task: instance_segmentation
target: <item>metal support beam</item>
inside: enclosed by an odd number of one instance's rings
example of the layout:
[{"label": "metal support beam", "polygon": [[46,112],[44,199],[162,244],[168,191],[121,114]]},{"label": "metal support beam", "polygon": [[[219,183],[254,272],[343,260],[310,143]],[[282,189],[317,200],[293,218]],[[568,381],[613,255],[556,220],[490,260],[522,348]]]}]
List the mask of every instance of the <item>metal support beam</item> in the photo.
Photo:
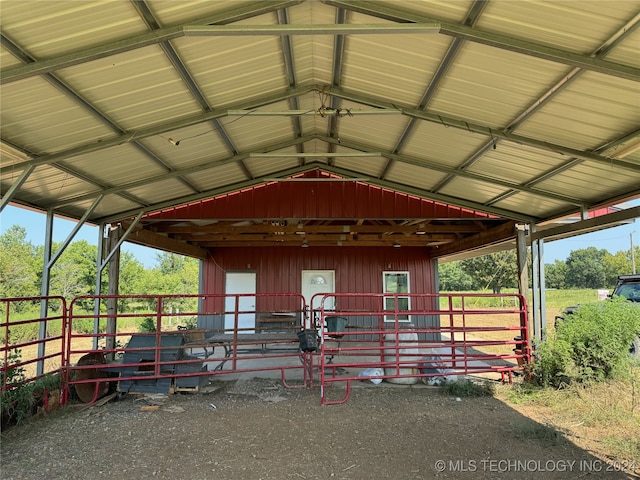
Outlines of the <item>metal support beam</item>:
[{"label": "metal support beam", "polygon": [[[533,337],[538,340],[542,340],[546,324],[546,308],[544,255],[544,239],[531,240],[532,258],[532,299],[533,321]],[[532,235],[537,229],[536,225],[532,225]]]},{"label": "metal support beam", "polygon": [[[412,22],[421,23],[436,22],[441,24],[440,33],[446,35],[489,46],[530,56],[623,78],[635,81],[640,80],[640,68],[607,61],[593,57],[589,55],[580,54],[502,34],[481,30],[460,24],[451,23],[428,17],[409,11],[396,8],[397,3],[392,4],[359,0],[324,0],[324,3],[340,8],[358,12],[396,22]],[[640,15],[636,15],[635,24]]]},{"label": "metal support beam", "polygon": [[[101,294],[101,277],[103,268],[102,265],[102,260],[105,250],[105,239],[104,235],[105,229],[105,223],[100,223],[98,230],[98,248],[96,260],[96,281],[94,294],[97,297]],[[99,333],[100,300],[96,297],[94,304],[94,324],[93,333]],[[92,341],[94,351],[98,349],[98,337],[95,336]]]},{"label": "metal support beam", "polygon": [[[106,139],[98,140],[92,143],[53,154],[40,156],[20,163],[4,167],[0,166],[0,173],[10,172],[17,169],[21,170],[29,166],[47,165],[63,159],[102,150],[106,148],[122,145],[138,140],[195,125],[227,116],[227,110],[220,110],[195,115],[174,121],[153,126]],[[258,98],[246,103],[236,105],[232,109],[251,109],[285,100],[317,90],[317,86],[311,85],[286,90],[273,95]]]},{"label": "metal support beam", "polygon": [[[60,56],[26,65],[4,69],[0,70],[0,83],[2,84],[54,71],[60,69],[129,51],[184,36],[183,25],[177,25],[118,40],[91,48],[70,52]],[[301,3],[302,0],[290,0],[288,1],[272,1],[268,2],[258,1],[226,9],[211,16],[191,19],[186,23],[203,25],[212,24],[224,24],[237,21],[271,12]]]},{"label": "metal support beam", "polygon": [[89,217],[93,212],[100,202],[104,197],[103,195],[99,195],[94,201],[90,207],[76,223],[74,227],[60,247],[54,255],[50,259],[48,265],[45,266],[48,268],[52,268],[55,263],[66,249],[82,226],[83,226]]},{"label": "metal support beam", "polygon": [[5,193],[0,201],[0,212],[2,212],[7,204],[8,204],[31,174],[34,170],[35,166],[28,165],[23,171],[18,178]]},{"label": "metal support beam", "polygon": [[495,138],[522,145],[528,146],[556,154],[592,161],[608,167],[617,167],[640,172],[640,166],[637,162],[627,161],[605,157],[592,152],[577,150],[573,148],[540,140],[477,124],[433,112],[422,111],[408,106],[401,106],[396,103],[392,103],[386,100],[350,92],[340,89],[336,90],[332,89],[329,94],[367,105],[390,109],[400,109],[406,115],[430,122],[440,124],[446,127],[451,127],[486,136],[491,139]]},{"label": "metal support beam", "polygon": [[[44,260],[40,296],[47,297],[50,291],[50,272],[51,270],[50,261],[52,249],[53,225],[54,219],[53,210],[49,209],[46,214],[45,237],[43,256]],[[48,314],[48,300],[42,299],[40,303],[40,318],[46,318]],[[39,322],[38,340],[43,341],[46,337],[46,321]],[[37,345],[38,357],[40,359],[45,357],[46,344],[42,342]],[[38,360],[36,364],[36,375],[39,376],[44,373],[44,360]]]}]

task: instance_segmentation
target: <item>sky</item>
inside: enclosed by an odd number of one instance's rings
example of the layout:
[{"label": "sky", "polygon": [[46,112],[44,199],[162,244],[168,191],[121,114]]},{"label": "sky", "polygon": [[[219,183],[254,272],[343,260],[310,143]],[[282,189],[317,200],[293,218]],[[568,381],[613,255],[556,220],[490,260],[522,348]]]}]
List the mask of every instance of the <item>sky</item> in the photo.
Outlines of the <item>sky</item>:
[{"label": "sky", "polygon": [[[592,247],[608,250],[612,255],[623,250],[629,251],[632,240],[634,246],[640,246],[640,218],[630,224],[611,228],[592,233],[550,242],[545,242],[544,249],[544,264],[553,263],[557,260],[565,261],[571,251]],[[26,209],[8,205],[0,215],[0,234],[4,234],[6,230],[17,224],[27,228],[27,240],[34,245],[44,245],[46,215]],[[132,254],[146,268],[152,268],[156,266],[157,255],[162,252],[154,249],[133,244],[125,241],[121,249]],[[57,242],[63,242],[75,226],[75,222],[55,217],[53,229],[53,240]],[[98,239],[98,227],[86,225],[80,229],[73,241],[85,240],[92,245],[97,245]],[[629,205],[640,205],[640,198]]]}]

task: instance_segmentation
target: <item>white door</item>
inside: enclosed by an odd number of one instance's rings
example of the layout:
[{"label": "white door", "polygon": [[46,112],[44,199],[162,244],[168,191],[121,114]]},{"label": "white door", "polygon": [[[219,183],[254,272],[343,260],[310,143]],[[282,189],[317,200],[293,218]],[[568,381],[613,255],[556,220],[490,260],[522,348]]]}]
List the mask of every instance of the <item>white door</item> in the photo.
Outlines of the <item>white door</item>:
[{"label": "white door", "polygon": [[[225,291],[226,295],[233,295],[225,297],[225,312],[236,312],[236,300],[237,302],[237,311],[247,313],[238,313],[238,325],[239,333],[254,333],[256,314],[255,316],[256,302],[256,272],[231,272],[226,274]],[[225,313],[225,330],[234,330],[236,313]],[[245,296],[234,296],[238,294],[250,294]]]},{"label": "white door", "polygon": [[[313,296],[320,293],[335,293],[335,271],[331,270],[302,270],[302,285],[301,292],[305,299],[305,303],[312,309],[319,308],[321,297],[314,298],[314,305],[310,304]],[[325,310],[335,310],[335,297],[330,297],[325,300],[324,306]]]}]

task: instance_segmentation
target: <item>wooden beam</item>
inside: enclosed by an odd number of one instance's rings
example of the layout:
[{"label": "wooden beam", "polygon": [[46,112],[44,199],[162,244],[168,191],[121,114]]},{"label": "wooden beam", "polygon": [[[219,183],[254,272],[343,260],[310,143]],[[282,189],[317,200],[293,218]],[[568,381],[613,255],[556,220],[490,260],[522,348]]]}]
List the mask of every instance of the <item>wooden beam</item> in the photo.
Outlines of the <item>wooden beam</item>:
[{"label": "wooden beam", "polygon": [[179,241],[169,237],[144,230],[135,230],[128,235],[127,241],[137,244],[195,258],[203,259],[207,259],[207,251],[197,246],[184,242]]},{"label": "wooden beam", "polygon": [[218,234],[282,233],[295,234],[296,232],[315,233],[403,233],[409,234],[421,232],[428,233],[477,233],[482,231],[486,228],[474,222],[470,222],[466,224],[450,225],[429,225],[425,224],[411,225],[304,225],[300,228],[296,225],[278,226],[280,225],[263,224],[236,226],[226,223],[214,224],[202,226],[192,225],[180,225],[164,222],[160,224],[154,224],[150,231],[173,234],[190,235],[205,233]]},{"label": "wooden beam", "polygon": [[433,254],[435,258],[475,249],[509,240],[513,240],[516,236],[515,221],[508,221],[503,224],[474,235],[433,250]]}]

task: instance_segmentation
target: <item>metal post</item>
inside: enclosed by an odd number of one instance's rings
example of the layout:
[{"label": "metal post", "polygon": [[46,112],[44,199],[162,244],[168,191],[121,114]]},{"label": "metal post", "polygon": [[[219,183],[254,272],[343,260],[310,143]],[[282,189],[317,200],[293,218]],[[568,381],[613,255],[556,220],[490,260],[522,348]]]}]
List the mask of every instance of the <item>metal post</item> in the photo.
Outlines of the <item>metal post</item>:
[{"label": "metal post", "polygon": [[115,354],[113,350],[115,347],[115,336],[117,328],[117,312],[118,301],[116,297],[119,291],[120,248],[120,238],[122,234],[122,227],[118,224],[117,226],[110,228],[108,236],[108,249],[112,254],[109,261],[108,284],[107,315],[105,334],[107,334],[105,348],[107,352],[106,357],[107,361],[113,361]]},{"label": "metal post", "polygon": [[[53,223],[54,219],[53,210],[49,209],[46,215],[45,240],[44,249],[44,261],[41,285],[41,296],[46,298],[49,294],[50,288],[50,260],[52,252],[52,245]],[[44,361],[42,359],[45,355],[46,347],[45,342],[40,342],[37,348],[39,361],[38,359],[36,366],[36,375],[39,376],[44,373]],[[46,319],[48,311],[48,300],[42,298],[40,305],[40,319]],[[38,340],[41,341],[46,338],[46,332],[47,322],[44,320],[39,323]]]},{"label": "metal post", "polygon": [[[104,246],[105,240],[104,236],[105,224],[101,223],[98,229],[99,236],[98,241],[98,249],[96,261],[96,282],[94,295],[96,296],[94,304],[94,326],[93,333],[97,334],[99,331],[100,300],[99,296],[101,293],[101,278],[103,266]],[[98,337],[94,335],[93,342],[93,349],[98,350]]]},{"label": "metal post", "polygon": [[[540,317],[540,282],[539,261],[538,257],[539,253],[538,246],[538,240],[534,240],[531,242],[532,256],[532,299],[533,321],[533,337],[538,339],[541,337],[539,327]],[[536,225],[532,225],[531,232],[535,233],[536,229]]]}]

